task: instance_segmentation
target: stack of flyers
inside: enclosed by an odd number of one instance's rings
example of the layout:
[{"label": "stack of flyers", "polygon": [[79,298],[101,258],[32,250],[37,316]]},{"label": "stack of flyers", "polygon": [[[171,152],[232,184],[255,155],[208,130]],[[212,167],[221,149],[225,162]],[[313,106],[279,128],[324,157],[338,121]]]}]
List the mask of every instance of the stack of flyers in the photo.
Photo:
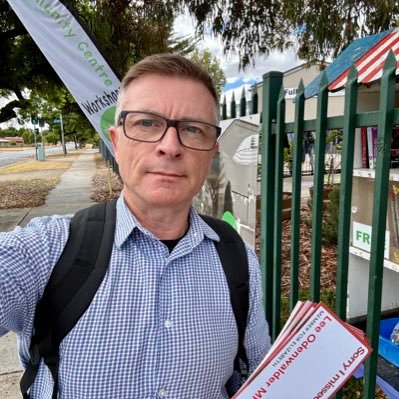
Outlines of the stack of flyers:
[{"label": "stack of flyers", "polygon": [[316,304],[310,301],[297,303],[290,316],[270,350],[261,363],[232,399],[273,399],[312,398],[316,399],[332,397],[344,384],[370,354],[371,350],[366,338],[364,332],[342,321],[329,309],[322,303]]}]

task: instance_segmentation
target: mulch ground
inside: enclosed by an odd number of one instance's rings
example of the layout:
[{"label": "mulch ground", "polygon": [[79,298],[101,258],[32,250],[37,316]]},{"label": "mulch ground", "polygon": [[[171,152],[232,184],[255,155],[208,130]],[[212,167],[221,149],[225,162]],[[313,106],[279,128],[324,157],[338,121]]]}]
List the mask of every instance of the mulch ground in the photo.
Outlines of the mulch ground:
[{"label": "mulch ground", "polygon": [[60,177],[50,177],[46,179],[34,179],[24,180],[4,181],[0,182],[0,209],[33,207],[37,207],[45,204],[45,200],[50,190],[51,190],[60,182]]},{"label": "mulch ground", "polygon": [[96,156],[96,163],[97,171],[93,178],[92,191],[91,199],[96,202],[103,202],[107,200],[117,198],[119,195],[123,187],[122,181],[120,179],[116,174],[111,171],[110,167],[108,167],[107,162],[100,156]]},{"label": "mulch ground", "polygon": [[[299,275],[299,290],[303,291],[310,289],[311,263],[311,231],[304,219],[312,217],[308,208],[302,208],[301,212],[300,235]],[[321,252],[321,278],[320,285],[322,290],[327,289],[335,291],[336,285],[337,245],[322,245]],[[282,222],[282,242],[281,247],[282,269],[281,287],[283,296],[288,296],[290,288],[290,272],[291,266],[290,262],[291,240],[291,220],[286,220]],[[255,248],[258,255],[260,255],[260,233],[258,225],[256,244]]]},{"label": "mulch ground", "polygon": [[[299,268],[299,290],[306,290],[310,288],[311,262],[311,230],[303,220],[300,224],[300,245]],[[322,290],[328,289],[335,291],[336,287],[337,246],[333,245],[332,246],[322,245],[321,252],[321,277],[320,286]],[[291,237],[291,222],[287,220],[283,222],[282,237],[282,290],[283,294],[289,293],[290,275],[290,259]],[[302,209],[302,220],[310,217],[310,212],[306,209]]]},{"label": "mulch ground", "polygon": [[[32,161],[1,169],[0,174],[0,209],[19,208],[28,208],[37,207],[45,204],[45,200],[49,192],[59,183],[62,173],[70,167],[73,156],[72,155],[67,158],[52,159],[45,162]],[[97,171],[93,179],[92,188],[92,199],[97,202],[102,202],[108,199],[116,198],[122,189],[122,183],[118,177],[107,166],[107,164],[99,154],[96,158],[96,163]]]},{"label": "mulch ground", "polygon": [[52,157],[52,159],[44,162],[36,161],[30,161],[6,167],[0,169],[0,209],[19,208],[31,208],[44,205],[48,194],[60,181],[60,177],[64,171],[70,167],[74,156],[70,156],[66,158],[62,157]]}]

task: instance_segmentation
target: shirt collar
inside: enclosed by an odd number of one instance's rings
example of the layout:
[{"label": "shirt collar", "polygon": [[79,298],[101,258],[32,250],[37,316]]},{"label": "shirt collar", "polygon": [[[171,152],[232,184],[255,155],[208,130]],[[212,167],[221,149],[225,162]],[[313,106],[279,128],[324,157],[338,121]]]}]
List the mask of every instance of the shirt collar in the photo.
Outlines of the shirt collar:
[{"label": "shirt collar", "polygon": [[[148,233],[140,224],[128,207],[121,193],[116,205],[117,215],[115,233],[115,245],[120,248],[136,228]],[[195,242],[199,243],[204,237],[206,237],[214,241],[220,241],[220,237],[218,235],[198,214],[192,207],[190,210],[190,227],[187,236],[189,236],[191,242]]]},{"label": "shirt collar", "polygon": [[192,206],[190,213],[190,228],[188,233],[195,237],[199,237],[201,238],[206,237],[214,241],[220,241],[220,237],[199,215]]},{"label": "shirt collar", "polygon": [[138,222],[124,201],[123,195],[122,193],[117,201],[116,210],[116,216],[115,239],[115,243],[118,248],[120,248],[135,228],[138,228]]}]

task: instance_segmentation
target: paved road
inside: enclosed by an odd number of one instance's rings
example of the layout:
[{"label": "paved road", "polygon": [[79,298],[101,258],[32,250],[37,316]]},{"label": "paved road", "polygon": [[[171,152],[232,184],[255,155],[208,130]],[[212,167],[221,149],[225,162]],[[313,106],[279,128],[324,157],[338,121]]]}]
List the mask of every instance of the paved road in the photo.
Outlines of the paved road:
[{"label": "paved road", "polygon": [[[35,148],[25,148],[19,151],[15,150],[11,151],[6,151],[4,150],[0,152],[0,168],[17,163],[35,159]],[[62,154],[62,146],[45,146],[45,155],[56,154]],[[67,150],[74,150],[74,143],[67,143],[66,146]]]}]

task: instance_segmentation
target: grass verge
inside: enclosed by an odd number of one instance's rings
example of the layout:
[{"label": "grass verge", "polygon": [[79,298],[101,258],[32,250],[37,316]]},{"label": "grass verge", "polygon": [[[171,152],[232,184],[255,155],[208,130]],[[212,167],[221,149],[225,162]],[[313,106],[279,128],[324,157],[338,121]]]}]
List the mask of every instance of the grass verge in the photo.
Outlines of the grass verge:
[{"label": "grass verge", "polygon": [[68,161],[47,161],[43,162],[37,161],[30,161],[13,165],[0,169],[0,174],[19,173],[47,170],[64,169],[68,169],[72,163]]}]

